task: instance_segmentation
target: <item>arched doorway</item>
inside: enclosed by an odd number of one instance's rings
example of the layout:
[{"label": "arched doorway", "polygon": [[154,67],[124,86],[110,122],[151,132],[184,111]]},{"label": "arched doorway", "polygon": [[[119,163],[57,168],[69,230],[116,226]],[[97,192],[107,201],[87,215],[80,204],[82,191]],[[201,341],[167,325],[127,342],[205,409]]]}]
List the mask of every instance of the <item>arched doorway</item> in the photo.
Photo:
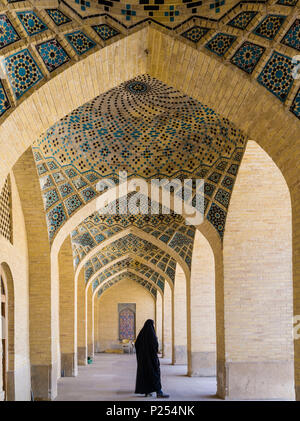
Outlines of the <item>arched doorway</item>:
[{"label": "arched doorway", "polygon": [[11,401],[15,401],[15,363],[14,330],[14,299],[13,278],[9,267],[5,262],[0,266],[1,300],[1,311],[2,333],[1,337],[2,343],[2,387],[4,395],[4,400]]},{"label": "arched doorway", "polygon": [[223,397],[231,399],[294,399],[294,355],[292,330],[293,322],[292,238],[291,202],[289,189],[279,169],[267,153],[254,141],[249,140],[234,188],[227,217],[223,248],[224,276],[224,334],[223,338],[225,346],[224,383]]}]

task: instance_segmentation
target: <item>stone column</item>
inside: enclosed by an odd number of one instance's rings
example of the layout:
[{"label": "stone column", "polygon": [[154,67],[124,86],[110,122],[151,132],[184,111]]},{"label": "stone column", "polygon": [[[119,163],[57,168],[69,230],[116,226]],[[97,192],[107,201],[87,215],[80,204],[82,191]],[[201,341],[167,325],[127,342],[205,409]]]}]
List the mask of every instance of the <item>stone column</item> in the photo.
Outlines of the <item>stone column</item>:
[{"label": "stone column", "polygon": [[87,330],[86,307],[85,283],[84,274],[84,269],[82,269],[78,275],[77,284],[77,347],[78,365],[87,365]]},{"label": "stone column", "polygon": [[159,348],[161,351],[163,347],[162,338],[163,334],[162,329],[162,319],[163,305],[161,293],[157,292],[156,307],[156,319],[155,324],[157,337],[159,342]]},{"label": "stone column", "polygon": [[87,338],[88,352],[88,356],[92,358],[94,357],[94,319],[93,308],[93,304],[92,300],[93,294],[92,284],[90,284],[88,289],[86,291],[86,296],[87,318]]},{"label": "stone column", "polygon": [[93,299],[94,301],[94,349],[95,353],[100,352],[99,329],[99,300],[97,294],[96,294]]},{"label": "stone column", "polygon": [[178,263],[176,266],[176,270],[174,286],[173,303],[174,334],[173,355],[172,364],[187,364],[187,322],[186,281],[186,277],[181,267]]},{"label": "stone column", "polygon": [[61,367],[62,375],[69,377],[76,376],[78,371],[77,362],[77,336],[75,319],[76,309],[76,295],[74,274],[73,257],[70,237],[68,236],[61,247],[59,254],[59,277],[60,303],[60,339],[61,361]]},{"label": "stone column", "polygon": [[196,231],[193,251],[191,273],[191,289],[190,294],[191,310],[191,349],[189,353],[188,376],[216,376],[216,325],[215,302],[215,278],[214,257],[213,252],[208,242],[200,232]]},{"label": "stone column", "polygon": [[172,359],[172,292],[169,284],[165,281],[165,285],[163,301],[164,305],[163,306],[163,357],[165,358]]},{"label": "stone column", "polygon": [[57,351],[59,342],[58,315],[58,276],[58,262],[54,256],[51,262],[50,245],[41,191],[31,148],[29,148],[22,156],[14,167],[13,171],[18,189],[24,215],[28,246],[29,278],[29,319],[30,341],[31,383],[33,394],[35,400],[47,400],[54,399],[57,393],[57,379],[60,368],[59,355]]},{"label": "stone column", "polygon": [[248,145],[237,178],[228,212],[224,241],[224,341],[226,353],[222,368],[223,374],[223,388],[219,392],[223,398],[232,399],[293,399],[295,395],[294,390],[294,359],[292,330],[293,322],[292,242],[291,229],[291,207],[289,191],[281,173],[269,156],[252,140]]}]

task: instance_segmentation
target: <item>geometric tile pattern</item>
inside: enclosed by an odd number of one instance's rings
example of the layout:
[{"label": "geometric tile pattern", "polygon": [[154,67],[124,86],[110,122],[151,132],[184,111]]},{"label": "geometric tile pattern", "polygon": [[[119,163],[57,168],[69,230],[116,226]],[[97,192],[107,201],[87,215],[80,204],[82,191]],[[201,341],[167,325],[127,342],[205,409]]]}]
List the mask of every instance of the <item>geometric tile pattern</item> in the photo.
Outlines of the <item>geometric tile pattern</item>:
[{"label": "geometric tile pattern", "polygon": [[182,33],[181,35],[191,41],[195,43],[196,43],[205,35],[209,32],[209,28],[204,28],[199,26],[195,26]]},{"label": "geometric tile pattern", "polygon": [[[245,144],[245,136],[230,123],[197,101],[167,86],[161,82],[147,75],[142,75],[111,90],[80,107],[50,128],[35,144],[33,149],[39,156],[38,165],[43,164],[41,176],[51,175],[56,184],[68,182],[77,195],[76,206],[73,210],[66,209],[66,214],[70,215],[80,206],[102,193],[95,187],[103,177],[113,179],[117,182],[118,171],[125,167],[129,177],[156,178],[206,178],[210,180],[205,186],[205,210],[213,198],[216,185],[222,181],[226,165],[230,163],[238,150],[243,151]],[[192,201],[195,194],[194,187],[188,200]],[[184,132],[185,146],[181,147]],[[69,205],[63,196],[64,206]],[[167,242],[169,237],[162,237]],[[49,163],[54,169],[50,170]],[[218,165],[220,170],[215,171]]]},{"label": "geometric tile pattern", "polygon": [[71,33],[65,35],[65,36],[67,40],[74,50],[78,55],[81,55],[85,53],[96,46],[96,43],[93,41],[85,34],[81,31],[78,30]]},{"label": "geometric tile pattern", "polygon": [[285,16],[279,15],[272,15],[270,14],[265,17],[253,31],[256,35],[266,38],[270,40],[274,39],[280,29],[286,18]]},{"label": "geometric tile pattern", "polygon": [[31,11],[26,11],[22,12],[18,12],[17,15],[22,25],[29,36],[32,36],[42,32],[49,28],[47,28],[47,27],[42,21],[36,14],[35,12]]},{"label": "geometric tile pattern", "polygon": [[37,83],[43,78],[41,71],[32,56],[28,49],[23,50],[18,52],[11,55],[5,59],[6,69],[9,80],[14,92],[16,99],[18,99],[29,89]]},{"label": "geometric tile pattern", "polygon": [[220,188],[217,193],[215,197],[216,201],[217,201],[221,204],[226,208],[228,208],[229,205],[230,195],[228,192],[223,189]]},{"label": "geometric tile pattern", "polygon": [[278,0],[277,3],[278,4],[288,6],[294,7],[298,2],[298,0]]},{"label": "geometric tile pattern", "polygon": [[291,111],[300,119],[300,89],[299,89],[294,99],[291,107]]},{"label": "geometric tile pattern", "polygon": [[1,116],[11,107],[6,93],[3,86],[2,82],[0,80],[0,116]]},{"label": "geometric tile pattern", "polygon": [[[156,266],[161,270],[166,273],[173,283],[175,278],[176,262],[170,255],[148,241],[142,239],[133,234],[128,234],[123,237],[113,242],[109,245],[103,248],[99,252],[94,254],[85,265],[85,280],[86,282],[96,273],[106,265],[119,258],[129,253],[131,253]],[[78,246],[76,238],[72,237],[72,244],[75,270],[81,258],[81,252],[82,248]]]},{"label": "geometric tile pattern", "polygon": [[232,20],[228,22],[228,26],[229,25],[236,28],[244,30],[246,29],[248,25],[257,14],[257,12],[255,11],[244,11],[235,16]]},{"label": "geometric tile pattern", "polygon": [[226,212],[216,204],[214,203],[213,203],[208,213],[208,219],[216,229],[221,237],[222,238],[223,238],[225,225],[226,217]]},{"label": "geometric tile pattern", "polygon": [[71,19],[58,9],[45,9],[45,10],[53,21],[57,26],[60,26],[66,23],[71,22]]},{"label": "geometric tile pattern", "polygon": [[97,295],[98,298],[109,288],[112,286],[125,279],[125,280],[129,279],[136,282],[147,289],[156,299],[157,294],[157,290],[152,284],[135,274],[129,271],[126,273],[122,273],[118,275],[111,280],[107,282],[98,290]]},{"label": "geometric tile pattern", "polygon": [[221,9],[220,10],[220,6],[224,6],[225,4],[225,0],[212,0],[212,1],[209,6],[210,9],[215,9],[215,13],[219,13]]},{"label": "geometric tile pattern", "polygon": [[11,195],[10,182],[9,178],[7,178],[1,191],[0,196],[0,235],[4,237],[7,241],[12,241],[12,237],[11,210]]},{"label": "geometric tile pattern", "polygon": [[50,212],[48,212],[47,216],[47,220],[49,233],[49,237],[52,238],[57,229],[62,225],[67,218],[66,215],[65,211],[62,205],[63,204],[58,204],[58,205],[52,208]]},{"label": "geometric tile pattern", "polygon": [[285,35],[281,42],[281,43],[300,51],[300,19],[296,19]]},{"label": "geometric tile pattern", "polygon": [[96,16],[101,16],[105,13],[110,13],[115,16],[124,24],[132,22],[134,24],[139,21],[145,21],[147,17],[152,17],[162,25],[166,26],[171,23],[176,23],[186,21],[199,14],[208,20],[209,18],[213,19],[217,15],[222,15],[238,4],[238,0],[209,0],[208,2],[201,0],[197,1],[189,0],[157,0],[153,1],[145,0],[134,1],[130,3],[119,0],[115,1],[97,0],[68,0],[67,3],[81,16],[85,18]]},{"label": "geometric tile pattern", "polygon": [[[193,226],[186,225],[182,217],[176,214],[164,215],[102,215],[96,212],[85,220],[73,231],[71,236],[73,245],[74,267],[76,268],[81,260],[94,248],[107,239],[127,228],[132,226],[136,227],[157,239],[161,241],[167,245],[190,266],[191,262],[192,253],[195,230]],[[152,263],[168,273],[169,277],[173,279],[174,262],[172,262],[169,256],[160,254],[155,248],[146,253],[142,250],[149,248],[146,241],[143,247],[140,242],[140,257],[147,259],[151,257],[154,259]],[[110,257],[106,257],[112,255],[113,259],[118,257],[118,250],[122,250],[122,256],[129,247],[137,248],[129,240],[122,244],[120,240],[117,247],[111,245],[112,248],[106,250],[106,255],[99,255],[100,269],[104,262],[110,261]],[[157,256],[151,256],[150,252],[157,251]],[[158,258],[159,254],[162,257]]]},{"label": "geometric tile pattern", "polygon": [[60,44],[56,39],[51,39],[53,40],[46,41],[40,44],[36,48],[50,73],[65,63],[69,61],[69,56]]},{"label": "geometric tile pattern", "polygon": [[[76,14],[78,12],[77,19],[73,21],[73,31],[69,39],[78,56],[85,56],[84,52],[96,45],[93,40],[88,40],[80,29],[80,20],[92,15],[95,23],[95,17],[100,16],[100,23],[89,26],[91,30],[95,31],[104,41],[116,35],[116,31],[125,33],[116,29],[109,22],[102,23],[104,13],[112,21],[117,22],[119,26],[125,28],[127,20],[132,20],[135,27],[143,25],[151,20],[158,23],[167,30],[174,28],[178,34],[185,36],[193,42],[204,45],[206,37],[199,38],[206,31],[215,30],[216,26],[211,24],[215,21],[216,12],[221,14],[217,19],[222,19],[222,23],[227,21],[227,29],[235,28],[246,30],[254,17],[259,13],[263,14],[265,10],[251,2],[250,11],[246,0],[237,7],[238,0],[228,0],[220,2],[220,0],[210,0],[209,4],[203,1],[195,2],[188,0],[174,0],[171,6],[163,0],[150,4],[148,0],[142,1],[138,4],[131,5],[120,2],[109,2],[109,6],[105,0],[95,1],[77,0],[77,3],[72,0],[66,0],[63,5],[67,7],[71,1]],[[48,15],[55,25],[56,30],[61,36],[65,36],[65,26],[72,21],[67,14],[54,7],[42,9],[39,5],[39,11],[25,10],[27,2],[14,0],[7,0],[7,3],[14,3],[13,10],[9,16],[5,14],[0,15],[0,49],[5,48],[17,42],[21,33],[25,31],[27,35],[20,44],[24,48],[25,43],[30,43],[28,36],[43,34],[44,42],[49,38],[53,38],[53,34],[39,17],[39,13]],[[287,13],[283,6],[295,7],[297,0],[280,0],[275,4],[282,5],[277,7],[276,14],[261,17],[261,23],[256,31],[260,36],[273,37]],[[299,51],[298,23],[299,18],[281,42]],[[227,47],[222,45],[224,41],[221,36],[219,45],[212,45],[212,50],[222,56]],[[183,33],[181,28],[185,27],[187,22],[191,22],[194,15],[198,15],[192,25]],[[17,34],[16,27],[23,25],[24,30]],[[205,18],[205,28],[201,27],[202,20],[197,19]],[[117,18],[110,16],[110,12],[116,11]],[[237,41],[242,41],[243,34],[239,33]],[[230,12],[230,20],[223,18]],[[78,31],[81,35],[71,36]],[[35,49],[35,44],[28,49]],[[5,5],[0,6],[5,11]],[[35,90],[32,84],[30,90]],[[82,20],[85,25],[87,21]]]},{"label": "geometric tile pattern", "polygon": [[5,14],[1,14],[0,17],[0,49],[1,49],[19,40],[20,38],[18,34],[9,19]]},{"label": "geometric tile pattern", "polygon": [[258,82],[264,86],[272,93],[276,96],[283,102],[285,101],[288,94],[290,90],[294,80],[292,76],[292,73],[294,66],[291,61],[291,58],[273,51],[273,53],[271,57],[263,69],[258,78]]},{"label": "geometric tile pattern", "polygon": [[119,34],[119,31],[112,27],[107,24],[101,24],[99,25],[93,25],[92,27],[94,30],[103,41],[106,41],[111,38]]},{"label": "geometric tile pattern", "polygon": [[134,258],[128,257],[114,264],[108,268],[101,271],[93,283],[94,288],[100,285],[113,276],[118,274],[120,272],[125,271],[132,270],[136,272],[140,275],[142,275],[157,285],[163,290],[164,286],[165,278],[148,266],[135,260]]},{"label": "geometric tile pattern", "polygon": [[245,41],[239,48],[231,59],[231,62],[241,69],[250,74],[252,73],[254,69],[264,52],[265,48],[261,46]]},{"label": "geometric tile pattern", "polygon": [[236,39],[236,37],[232,35],[223,33],[219,33],[213,37],[205,46],[208,49],[219,56],[223,56],[228,50]]}]

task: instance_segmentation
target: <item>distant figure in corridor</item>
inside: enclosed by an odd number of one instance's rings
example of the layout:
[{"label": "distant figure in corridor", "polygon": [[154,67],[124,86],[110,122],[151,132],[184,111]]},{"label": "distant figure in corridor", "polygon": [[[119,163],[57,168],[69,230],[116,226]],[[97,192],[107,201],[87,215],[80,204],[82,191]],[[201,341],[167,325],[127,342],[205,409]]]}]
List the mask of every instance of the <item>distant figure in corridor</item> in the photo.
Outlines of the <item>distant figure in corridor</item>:
[{"label": "distant figure in corridor", "polygon": [[160,373],[160,364],[158,356],[158,342],[154,327],[154,320],[148,319],[145,323],[138,336],[135,343],[137,362],[137,372],[135,393],[145,394],[145,396],[152,396],[152,392],[156,392],[158,398],[167,398],[170,396],[162,392]]}]

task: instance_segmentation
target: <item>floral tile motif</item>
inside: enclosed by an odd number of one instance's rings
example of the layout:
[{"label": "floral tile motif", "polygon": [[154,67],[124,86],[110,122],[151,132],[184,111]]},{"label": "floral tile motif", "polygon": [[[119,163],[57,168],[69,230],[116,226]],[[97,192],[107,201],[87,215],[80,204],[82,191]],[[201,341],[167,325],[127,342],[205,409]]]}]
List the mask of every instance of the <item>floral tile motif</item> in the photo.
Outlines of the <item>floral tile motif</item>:
[{"label": "floral tile motif", "polygon": [[45,9],[45,10],[53,21],[57,26],[60,26],[69,22],[71,22],[71,19],[58,9]]},{"label": "floral tile motif", "polygon": [[225,226],[226,216],[226,212],[213,202],[207,214],[207,219],[210,221],[217,231],[222,239],[223,239]]},{"label": "floral tile motif", "polygon": [[265,48],[261,46],[246,41],[242,45],[235,53],[231,60],[232,63],[247,73],[251,74],[262,56],[265,50]]},{"label": "floral tile motif", "polygon": [[234,183],[234,179],[232,177],[226,176],[222,181],[221,185],[227,188],[227,189],[232,190]]},{"label": "floral tile motif", "polygon": [[116,29],[107,24],[102,24],[98,25],[93,25],[92,27],[99,37],[104,41],[106,41],[119,34],[120,32]]},{"label": "floral tile motif", "polygon": [[291,58],[278,53],[274,51],[271,57],[263,69],[258,78],[258,82],[262,85],[283,102],[285,101],[294,81],[292,74],[293,69],[294,65],[292,63]]},{"label": "floral tile motif", "polygon": [[96,192],[90,187],[89,187],[85,189],[81,192],[81,195],[84,201],[87,202],[91,200],[92,198],[96,196]]},{"label": "floral tile motif", "polygon": [[210,29],[198,26],[194,26],[183,33],[180,35],[187,39],[195,43],[196,43],[204,36],[208,33]]},{"label": "floral tile motif", "polygon": [[286,18],[286,16],[278,15],[274,15],[270,14],[265,17],[253,31],[253,33],[259,36],[272,40],[275,38]]},{"label": "floral tile motif", "polygon": [[4,14],[0,15],[0,49],[1,49],[21,39],[20,38],[20,37],[10,21],[8,17]]},{"label": "floral tile motif", "polygon": [[70,215],[78,209],[83,203],[77,194],[75,194],[64,201],[68,214]]},{"label": "floral tile motif", "polygon": [[82,55],[96,46],[96,43],[92,40],[85,34],[81,31],[80,30],[70,33],[65,35],[65,36],[67,40],[74,50],[78,55]]},{"label": "floral tile motif", "polygon": [[22,12],[17,12],[17,15],[20,21],[26,32],[29,36],[32,36],[42,32],[48,29],[47,27],[42,21],[36,14],[35,12],[31,11],[26,11]]},{"label": "floral tile motif", "polygon": [[0,80],[0,116],[2,116],[11,106],[4,88],[2,83]]},{"label": "floral tile motif", "polygon": [[55,38],[51,40],[47,41],[40,44],[36,47],[38,52],[40,55],[49,72],[51,72],[66,63],[70,60],[69,56],[61,45]]},{"label": "floral tile motif", "polygon": [[240,29],[245,30],[249,24],[257,14],[259,12],[253,11],[245,11],[240,13],[227,23],[229,24],[227,25]]},{"label": "floral tile motif", "polygon": [[45,193],[44,192],[44,197],[45,209],[48,210],[51,206],[59,201],[59,197],[57,192],[56,189],[54,189],[49,191]]},{"label": "floral tile motif", "polygon": [[72,186],[71,187],[70,183],[67,183],[60,185],[59,188],[60,194],[63,196],[61,197],[65,197],[74,192],[74,190]]},{"label": "floral tile motif", "polygon": [[47,215],[47,218],[48,226],[50,240],[54,236],[56,232],[60,227],[66,220],[67,218],[62,204],[55,206],[52,210],[51,209]]},{"label": "floral tile motif", "polygon": [[300,89],[299,89],[293,101],[291,108],[290,108],[294,115],[300,119]]},{"label": "floral tile motif", "polygon": [[213,37],[205,46],[208,49],[219,56],[223,56],[229,49],[232,45],[236,39],[236,37],[235,36],[223,33],[219,33]]},{"label": "floral tile motif", "polygon": [[230,199],[230,193],[226,191],[225,190],[220,188],[221,189],[218,189],[217,193],[215,196],[215,200],[221,204],[226,208],[228,208]]},{"label": "floral tile motif", "polygon": [[286,45],[299,51],[300,51],[300,19],[296,19],[285,35],[281,42],[281,43]]},{"label": "floral tile motif", "polygon": [[43,80],[43,75],[28,49],[25,49],[9,56],[5,59],[6,69],[9,81],[12,87],[14,93],[17,100],[26,92],[32,87],[38,83],[42,78]]}]

